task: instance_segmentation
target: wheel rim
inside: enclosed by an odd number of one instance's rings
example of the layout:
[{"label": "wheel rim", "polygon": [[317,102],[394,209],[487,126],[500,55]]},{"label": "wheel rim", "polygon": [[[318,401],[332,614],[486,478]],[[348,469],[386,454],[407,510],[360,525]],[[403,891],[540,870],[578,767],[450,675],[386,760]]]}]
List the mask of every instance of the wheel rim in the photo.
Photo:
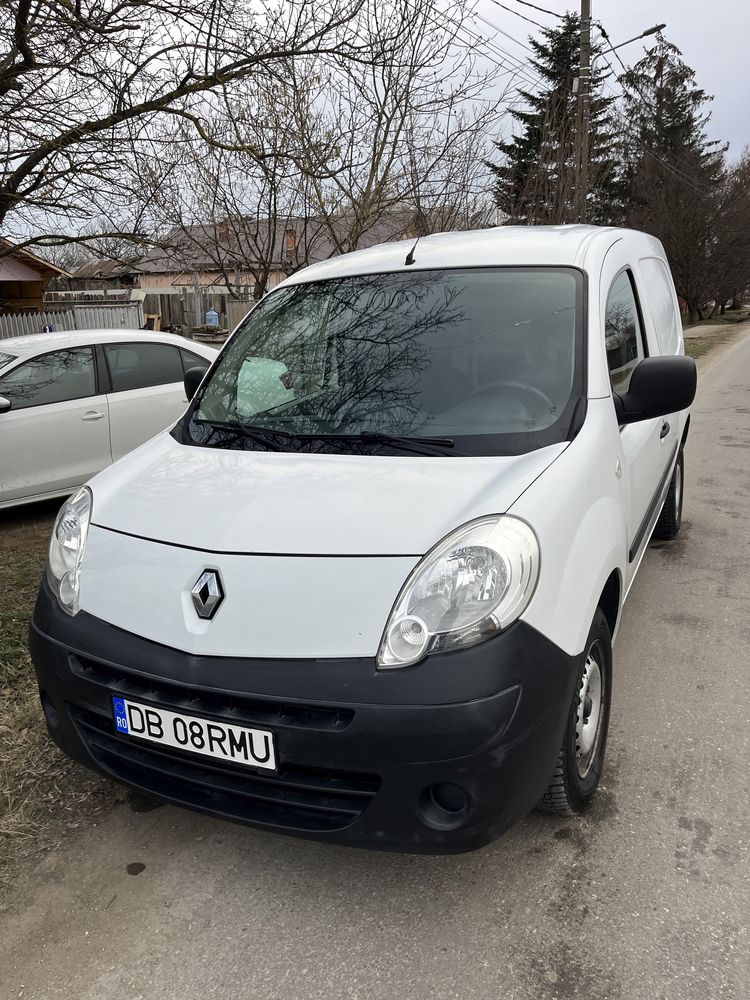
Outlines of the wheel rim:
[{"label": "wheel rim", "polygon": [[675,519],[678,524],[681,520],[683,483],[682,472],[682,466],[679,460],[676,466],[674,475],[675,493]]},{"label": "wheel rim", "polygon": [[589,774],[596,759],[601,741],[604,713],[604,699],[605,695],[602,670],[600,664],[600,652],[595,645],[588,652],[579,691],[576,722],[576,765],[580,778],[585,779]]}]

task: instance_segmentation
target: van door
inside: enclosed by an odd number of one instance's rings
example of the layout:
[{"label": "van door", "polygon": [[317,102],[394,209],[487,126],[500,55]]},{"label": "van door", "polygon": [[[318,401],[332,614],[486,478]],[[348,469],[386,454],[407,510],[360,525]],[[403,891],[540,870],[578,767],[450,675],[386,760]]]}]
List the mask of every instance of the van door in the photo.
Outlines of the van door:
[{"label": "van door", "polygon": [[[676,423],[660,417],[620,427],[621,453],[621,479],[625,509],[627,513],[628,561],[626,584],[632,579],[659,513],[668,485],[677,450]],[[605,262],[602,285],[605,346],[612,390],[618,393],[627,392],[633,370],[644,357],[661,353],[652,330],[649,338],[644,322],[633,270],[621,258],[622,251],[615,251]]]}]

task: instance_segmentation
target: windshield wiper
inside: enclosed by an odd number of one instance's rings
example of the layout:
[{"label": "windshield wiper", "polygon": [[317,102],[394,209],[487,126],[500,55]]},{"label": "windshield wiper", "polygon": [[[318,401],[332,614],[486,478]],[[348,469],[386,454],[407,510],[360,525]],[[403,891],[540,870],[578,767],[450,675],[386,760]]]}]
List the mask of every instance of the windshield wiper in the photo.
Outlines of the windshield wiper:
[{"label": "windshield wiper", "polygon": [[284,450],[284,445],[279,442],[278,437],[285,441],[300,441],[305,440],[370,442],[386,444],[419,454],[430,455],[442,455],[444,449],[453,449],[455,444],[452,438],[407,436],[375,431],[364,431],[351,434],[329,434],[321,432],[295,433],[247,424],[235,420],[227,421],[216,421],[203,418],[193,418],[196,423],[210,427],[215,431],[226,431],[247,437],[273,450]]},{"label": "windshield wiper", "polygon": [[287,432],[262,428],[235,420],[227,421],[216,421],[208,419],[193,417],[196,424],[210,427],[214,431],[225,431],[246,437],[272,450],[279,451],[284,449],[283,444],[279,442],[278,438],[288,441],[298,437]]},{"label": "windshield wiper", "polygon": [[358,435],[362,440],[423,447],[431,449],[453,449],[455,445],[454,439],[439,437],[423,437],[399,435],[375,431],[363,431]]},{"label": "windshield wiper", "polygon": [[449,438],[407,436],[375,431],[363,431],[350,434],[312,434],[304,436],[326,440],[356,441],[368,443],[380,443],[397,447],[403,450],[425,455],[440,455],[444,453],[443,449],[454,449],[454,440]]}]

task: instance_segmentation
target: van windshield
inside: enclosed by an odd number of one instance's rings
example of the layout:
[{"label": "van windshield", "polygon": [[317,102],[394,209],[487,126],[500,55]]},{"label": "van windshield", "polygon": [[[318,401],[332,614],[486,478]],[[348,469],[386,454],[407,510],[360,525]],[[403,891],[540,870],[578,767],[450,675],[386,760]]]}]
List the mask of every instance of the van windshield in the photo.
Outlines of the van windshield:
[{"label": "van windshield", "polygon": [[[289,286],[270,294],[251,312],[225,348],[188,413],[183,432],[188,442],[213,447],[270,447],[293,450],[366,450],[384,446],[384,438],[430,439],[436,450],[460,454],[515,454],[568,439],[582,386],[581,359],[583,278],[578,270],[561,268],[491,268],[403,272],[357,276]],[[216,432],[249,429],[254,436]],[[391,440],[392,451],[404,450]]]}]

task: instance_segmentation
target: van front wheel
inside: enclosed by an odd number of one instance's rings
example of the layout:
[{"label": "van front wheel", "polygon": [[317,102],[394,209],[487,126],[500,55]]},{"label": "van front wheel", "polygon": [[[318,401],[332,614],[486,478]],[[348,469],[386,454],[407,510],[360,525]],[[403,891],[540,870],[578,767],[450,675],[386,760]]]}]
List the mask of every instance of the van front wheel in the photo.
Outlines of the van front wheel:
[{"label": "van front wheel", "polygon": [[538,805],[544,812],[561,815],[572,815],[581,811],[593,797],[600,780],[605,752],[609,720],[612,677],[612,654],[610,630],[602,610],[597,609],[588,638],[585,656],[578,675],[575,691],[554,773]]}]

